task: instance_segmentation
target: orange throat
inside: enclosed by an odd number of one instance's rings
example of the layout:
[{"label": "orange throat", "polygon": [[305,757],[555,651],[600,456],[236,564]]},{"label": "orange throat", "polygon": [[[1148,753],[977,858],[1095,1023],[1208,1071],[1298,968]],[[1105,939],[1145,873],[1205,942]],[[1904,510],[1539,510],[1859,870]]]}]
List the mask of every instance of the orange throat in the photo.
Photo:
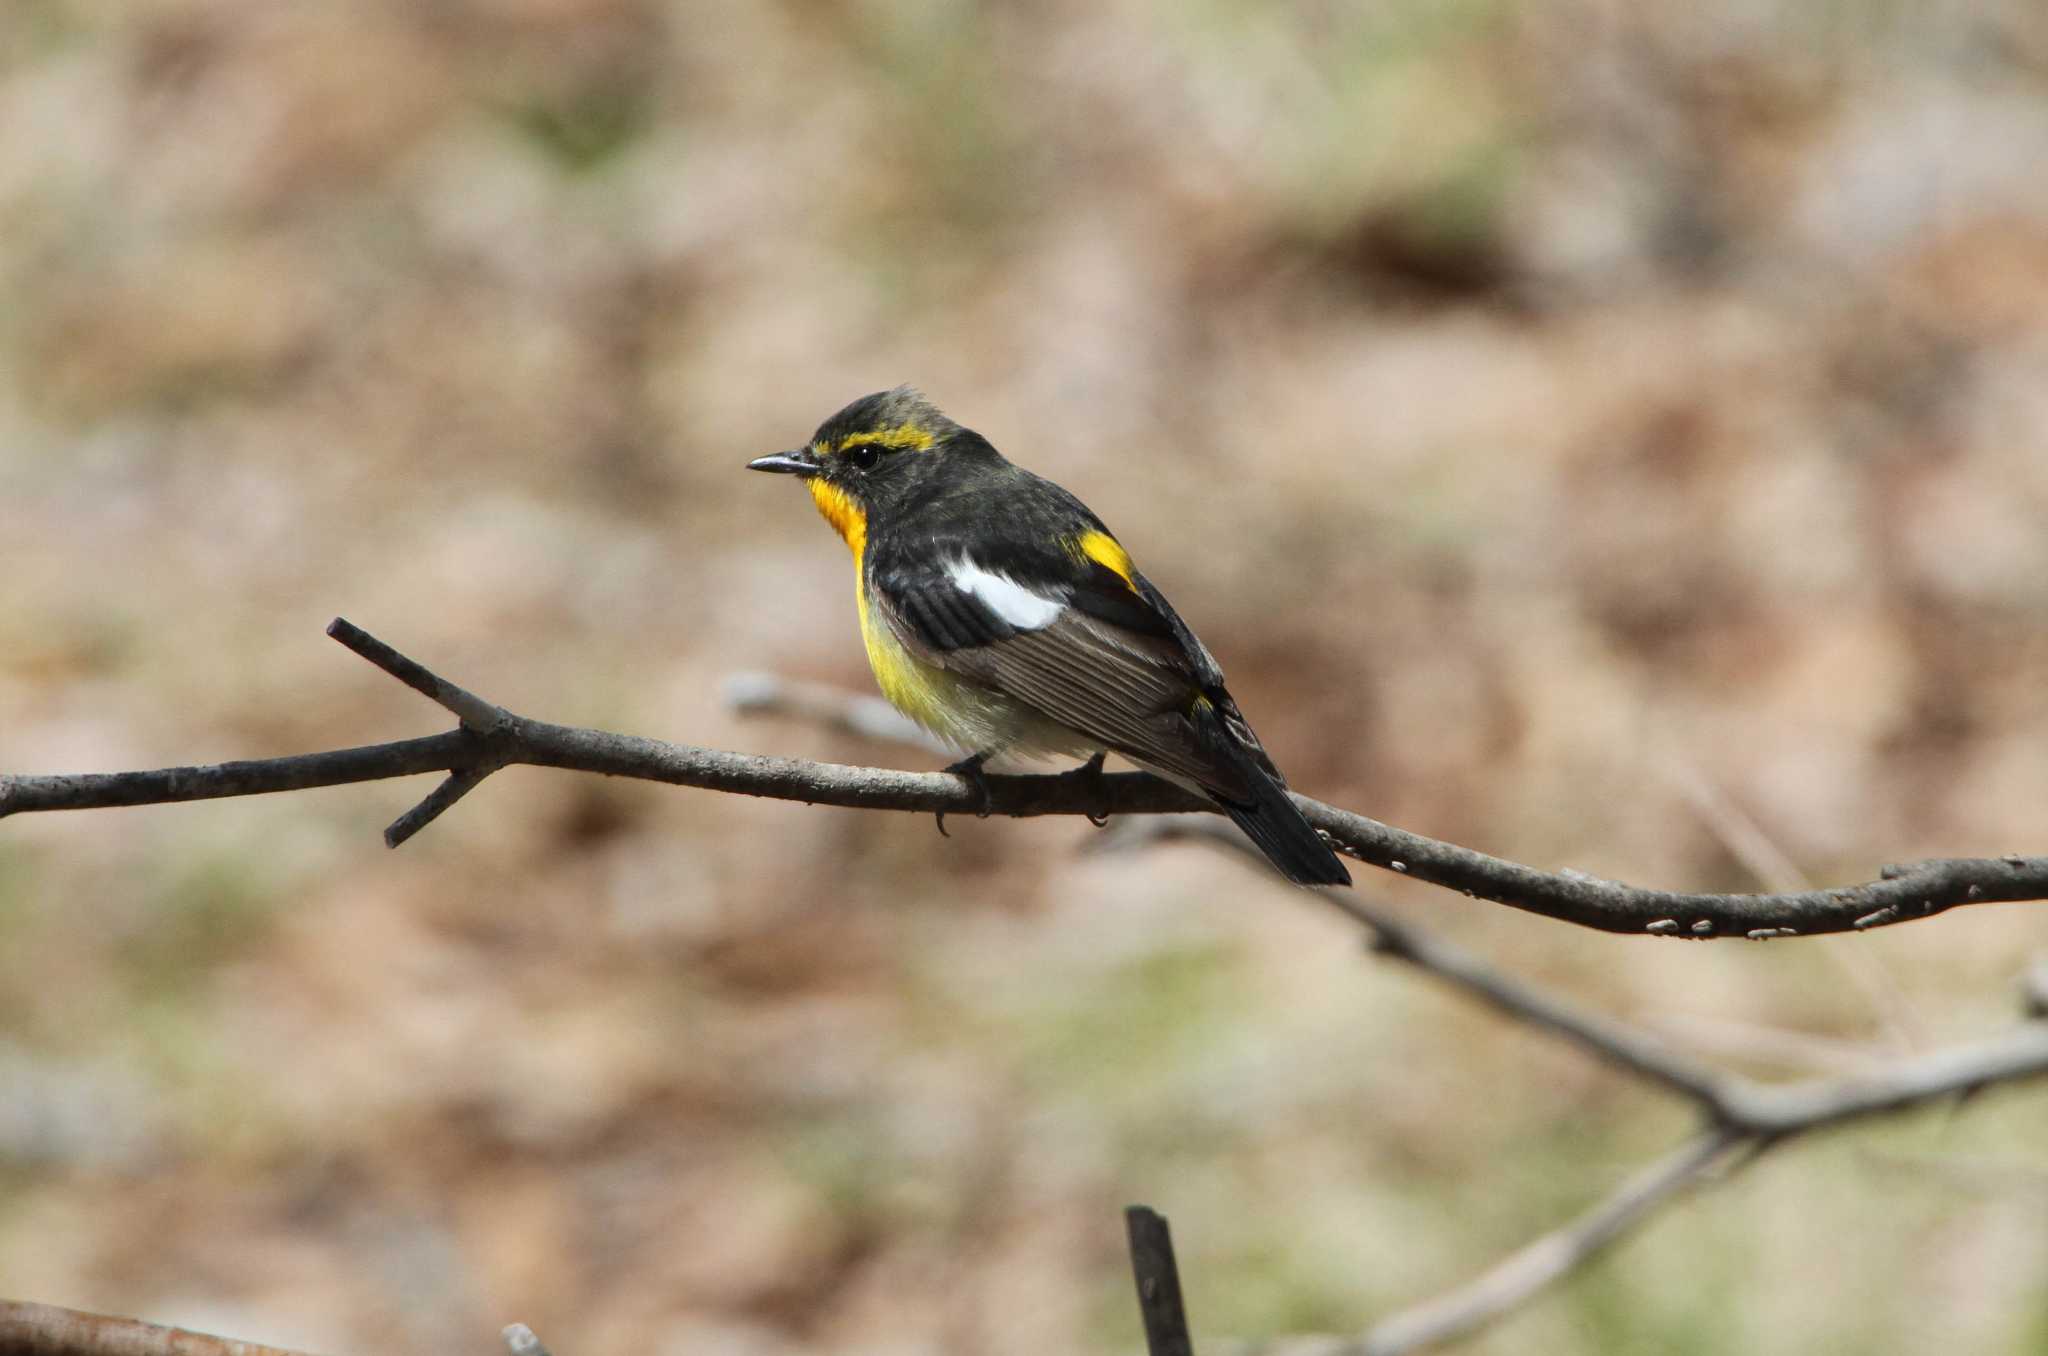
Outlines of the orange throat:
[{"label": "orange throat", "polygon": [[843,489],[819,477],[811,477],[805,483],[820,513],[847,543],[857,561],[862,555],[866,534],[866,514],[860,504]]}]

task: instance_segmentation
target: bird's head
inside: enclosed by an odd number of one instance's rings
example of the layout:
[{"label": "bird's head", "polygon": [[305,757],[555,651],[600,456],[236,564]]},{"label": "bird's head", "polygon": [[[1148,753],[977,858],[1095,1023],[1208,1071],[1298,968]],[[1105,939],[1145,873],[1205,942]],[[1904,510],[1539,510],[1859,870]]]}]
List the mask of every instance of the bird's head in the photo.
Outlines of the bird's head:
[{"label": "bird's head", "polygon": [[870,513],[887,510],[931,484],[953,463],[979,452],[993,453],[986,442],[954,422],[913,388],[902,386],[858,399],[825,421],[803,447],[749,461],[749,469],[797,475],[804,480],[820,511],[858,555],[864,543]]}]

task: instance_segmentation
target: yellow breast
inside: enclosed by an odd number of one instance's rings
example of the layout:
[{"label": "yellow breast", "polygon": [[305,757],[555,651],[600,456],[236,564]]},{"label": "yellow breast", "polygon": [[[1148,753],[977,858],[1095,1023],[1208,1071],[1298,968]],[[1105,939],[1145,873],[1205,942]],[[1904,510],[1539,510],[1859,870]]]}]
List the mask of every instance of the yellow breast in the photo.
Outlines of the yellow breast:
[{"label": "yellow breast", "polygon": [[[880,691],[893,706],[936,735],[969,753],[1011,749],[1040,752],[1093,753],[1100,745],[1046,719],[1024,704],[914,656],[898,639],[887,621],[871,606],[865,579],[866,514],[861,505],[843,490],[817,477],[806,482],[819,511],[846,542],[854,558],[857,608],[866,653]],[[1128,558],[1107,534],[1094,534],[1103,540],[1081,548],[1129,580]]]},{"label": "yellow breast", "polygon": [[872,671],[884,696],[906,715],[945,738],[959,740],[974,733],[962,728],[962,684],[959,678],[912,656],[899,642],[885,621],[874,615],[869,605],[864,573],[864,551],[867,535],[865,510],[848,492],[818,476],[805,482],[820,513],[848,545],[854,559],[857,605],[862,635]]},{"label": "yellow breast", "polygon": [[961,727],[965,695],[960,678],[913,656],[899,641],[886,621],[877,616],[870,605],[863,573],[857,570],[857,605],[861,630],[872,672],[885,698],[915,721],[943,737],[960,741],[968,734]]}]

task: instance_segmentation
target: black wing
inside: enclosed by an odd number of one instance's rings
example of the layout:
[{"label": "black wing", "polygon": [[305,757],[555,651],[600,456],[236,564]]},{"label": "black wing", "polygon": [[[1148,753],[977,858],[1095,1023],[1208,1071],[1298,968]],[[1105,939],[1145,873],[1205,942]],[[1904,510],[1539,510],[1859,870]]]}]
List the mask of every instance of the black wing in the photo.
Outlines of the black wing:
[{"label": "black wing", "polygon": [[[878,560],[870,579],[870,598],[904,645],[920,658],[1021,701],[1053,722],[1146,765],[1182,777],[1226,799],[1245,800],[1252,796],[1244,755],[1270,771],[1270,764],[1222,686],[1220,669],[1154,587],[1134,572],[1132,579],[1055,541],[1045,548],[983,541],[973,551],[943,542],[921,543],[918,560]],[[1002,583],[970,588],[989,575]]]}]

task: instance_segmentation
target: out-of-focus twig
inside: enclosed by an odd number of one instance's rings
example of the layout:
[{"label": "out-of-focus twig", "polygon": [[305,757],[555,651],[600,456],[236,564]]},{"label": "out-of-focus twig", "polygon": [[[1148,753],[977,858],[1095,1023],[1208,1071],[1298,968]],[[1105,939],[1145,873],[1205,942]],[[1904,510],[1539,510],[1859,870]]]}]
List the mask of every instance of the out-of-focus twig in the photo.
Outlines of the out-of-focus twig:
[{"label": "out-of-focus twig", "polygon": [[1193,1356],[1192,1338],[1183,1303],[1181,1284],[1167,1220],[1163,1216],[1143,1205],[1132,1205],[1125,1210],[1128,1243],[1148,1356]]},{"label": "out-of-focus twig", "polygon": [[1516,1020],[1557,1036],[1643,1080],[1693,1101],[1711,1124],[1741,1135],[1776,1139],[1990,1087],[2048,1075],[2048,1023],[2029,1023],[1991,1040],[1902,1059],[1852,1075],[1769,1085],[1693,1061],[1643,1031],[1584,1011],[1500,973],[1461,948],[1427,934],[1354,895],[1319,889],[1315,894],[1368,929],[1370,946],[1377,952],[1407,962]]},{"label": "out-of-focus twig", "polygon": [[918,751],[955,757],[959,752],[930,734],[882,698],[851,693],[839,688],[789,679],[771,673],[751,671],[730,675],[723,686],[727,708],[741,716],[797,718],[831,732],[895,744]]},{"label": "out-of-focus twig", "polygon": [[1691,1012],[1647,1012],[1641,1016],[1644,1028],[1696,1056],[1719,1055],[1751,1065],[1763,1064],[1789,1071],[1838,1074],[1881,1071],[1896,1056],[1879,1045],[1784,1028],[1769,1024]]},{"label": "out-of-focus twig", "polygon": [[[1774,838],[1691,758],[1672,748],[1661,759],[1682,796],[1729,853],[1769,892],[1785,893],[1809,890],[1811,882]],[[1869,948],[1825,946],[1822,952],[1863,994],[1871,1014],[1896,1051],[1904,1052],[1924,1047],[1924,1035],[1902,987],[1885,967],[1879,953]]]},{"label": "out-of-focus twig", "polygon": [[531,1328],[522,1323],[513,1323],[503,1328],[501,1336],[511,1356],[551,1356],[549,1349],[544,1345]]},{"label": "out-of-focus twig", "polygon": [[2035,958],[2023,974],[2020,983],[2022,1010],[2030,1018],[2036,1020],[2048,1020],[2048,955]]},{"label": "out-of-focus twig", "polygon": [[[20,1301],[0,1300],[0,1356],[310,1356],[306,1352],[258,1344],[139,1320]],[[528,1326],[516,1322],[503,1329],[502,1338],[511,1356],[552,1356]]]},{"label": "out-of-focus twig", "polygon": [[1515,1310],[1537,1294],[1584,1265],[1731,1157],[1738,1138],[1727,1131],[1708,1131],[1637,1173],[1607,1198],[1569,1224],[1529,1242],[1462,1287],[1384,1319],[1349,1350],[1359,1356],[1395,1356],[1433,1346],[1470,1333]]},{"label": "out-of-focus twig", "polygon": [[179,1328],[29,1302],[0,1300],[0,1356],[307,1356],[301,1352],[230,1339]]},{"label": "out-of-focus twig", "polygon": [[[1721,1166],[1738,1167],[1768,1148],[1803,1134],[2048,1074],[2048,1022],[2030,1021],[1995,1039],[1880,1064],[1846,1076],[1770,1085],[1709,1066],[1671,1049],[1650,1033],[1590,1012],[1501,972],[1469,951],[1412,925],[1357,892],[1318,889],[1311,893],[1365,930],[1371,951],[1409,965],[1509,1018],[1568,1042],[1625,1073],[1685,1099],[1698,1109],[1705,1125],[1696,1138],[1645,1169],[1578,1219],[1526,1245],[1460,1288],[1394,1315],[1355,1339],[1319,1337],[1258,1349],[1281,1356],[1394,1356],[1451,1340],[1505,1316],[1586,1264],[1664,1205]],[[1112,836],[1098,851],[1164,837],[1196,837],[1247,853],[1253,849],[1216,820],[1182,817],[1150,820]]]}]

